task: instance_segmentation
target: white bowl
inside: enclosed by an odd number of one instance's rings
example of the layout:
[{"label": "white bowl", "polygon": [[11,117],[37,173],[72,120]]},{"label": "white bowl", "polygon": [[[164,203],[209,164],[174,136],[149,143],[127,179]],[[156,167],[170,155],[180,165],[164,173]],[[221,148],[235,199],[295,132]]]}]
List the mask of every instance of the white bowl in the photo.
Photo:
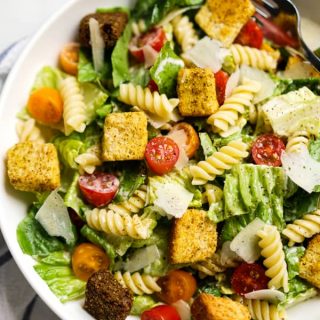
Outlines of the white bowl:
[{"label": "white bowl", "polygon": [[[85,15],[94,11],[98,7],[127,6],[134,1],[126,0],[74,0],[69,3],[53,16],[39,31],[22,54],[8,78],[0,100],[0,201],[1,205],[0,214],[0,222],[1,230],[14,259],[27,280],[42,299],[61,319],[70,320],[85,320],[93,318],[82,309],[83,301],[62,304],[49,289],[46,284],[33,269],[34,262],[31,257],[22,253],[16,238],[16,227],[26,214],[29,202],[25,193],[15,191],[8,185],[5,163],[6,152],[17,140],[15,129],[16,115],[26,103],[30,89],[34,81],[36,73],[45,65],[56,65],[58,53],[63,45],[75,38],[80,19]],[[289,320],[300,320],[304,318],[311,320],[320,320],[318,311],[319,299],[313,299],[289,310]],[[138,319],[135,317],[128,317],[128,320]]]}]

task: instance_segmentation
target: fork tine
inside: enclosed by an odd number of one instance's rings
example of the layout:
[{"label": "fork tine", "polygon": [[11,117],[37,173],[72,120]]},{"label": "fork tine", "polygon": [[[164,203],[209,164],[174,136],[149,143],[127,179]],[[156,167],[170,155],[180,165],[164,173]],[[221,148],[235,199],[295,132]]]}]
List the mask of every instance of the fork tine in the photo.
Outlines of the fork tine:
[{"label": "fork tine", "polygon": [[256,9],[257,13],[258,13],[263,16],[263,17],[267,19],[271,17],[271,15],[269,11],[259,3],[257,1],[253,0],[252,1],[252,2],[254,5]]},{"label": "fork tine", "polygon": [[279,9],[279,5],[273,0],[262,0],[262,1],[266,6],[275,10],[275,9],[277,10]]}]

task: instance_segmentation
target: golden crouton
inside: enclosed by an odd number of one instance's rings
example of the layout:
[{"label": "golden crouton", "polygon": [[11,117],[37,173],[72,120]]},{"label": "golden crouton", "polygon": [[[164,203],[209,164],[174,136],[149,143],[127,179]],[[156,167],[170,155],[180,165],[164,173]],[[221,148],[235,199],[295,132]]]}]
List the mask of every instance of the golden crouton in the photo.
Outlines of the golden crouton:
[{"label": "golden crouton", "polygon": [[194,320],[250,320],[251,318],[248,308],[240,303],[227,298],[216,297],[212,295],[202,293],[196,298],[191,307],[191,313]]},{"label": "golden crouton", "polygon": [[299,274],[301,278],[303,278],[318,288],[320,288],[320,234],[317,234],[309,243],[307,249],[299,264]]},{"label": "golden crouton", "polygon": [[229,47],[234,41],[241,29],[255,12],[255,8],[252,4],[250,0],[208,0],[206,4],[201,7],[195,18],[196,21],[201,28],[212,38],[221,41],[225,47]]},{"label": "golden crouton", "polygon": [[206,212],[201,210],[190,209],[179,219],[175,219],[171,231],[171,236],[169,248],[169,256],[170,262],[174,264],[193,263],[205,260],[210,257],[212,257],[215,252],[217,244],[217,237],[216,226],[207,216]]},{"label": "golden crouton", "polygon": [[147,120],[145,113],[141,112],[129,112],[125,113],[113,113],[107,116],[105,120],[103,142],[102,146],[103,148],[103,160],[106,161],[142,160],[144,157],[145,149],[148,141]]},{"label": "golden crouton", "polygon": [[212,70],[208,68],[204,69],[200,68],[192,68],[188,69],[184,68],[179,71],[178,78],[178,96],[180,100],[179,106],[179,110],[182,116],[209,116],[216,112],[219,107],[216,95],[215,78]]},{"label": "golden crouton", "polygon": [[56,149],[54,145],[50,143],[45,144],[43,143],[27,141],[29,142],[25,142],[19,143],[14,146],[8,151],[7,162],[8,174],[10,182],[15,189],[23,191],[40,192],[53,190],[60,186],[60,170],[58,157]]}]

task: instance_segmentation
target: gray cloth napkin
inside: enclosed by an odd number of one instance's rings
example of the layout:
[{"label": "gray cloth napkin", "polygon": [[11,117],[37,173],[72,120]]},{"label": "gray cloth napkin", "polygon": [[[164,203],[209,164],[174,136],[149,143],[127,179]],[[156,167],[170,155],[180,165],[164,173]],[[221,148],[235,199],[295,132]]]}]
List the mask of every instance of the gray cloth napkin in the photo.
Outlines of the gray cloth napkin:
[{"label": "gray cloth napkin", "polygon": [[[0,319],[7,320],[57,320],[59,319],[43,302],[36,294],[25,279],[14,261],[7,247],[0,231],[0,314]],[[6,78],[13,65],[29,39],[24,39],[12,45],[0,54],[0,93]]]}]

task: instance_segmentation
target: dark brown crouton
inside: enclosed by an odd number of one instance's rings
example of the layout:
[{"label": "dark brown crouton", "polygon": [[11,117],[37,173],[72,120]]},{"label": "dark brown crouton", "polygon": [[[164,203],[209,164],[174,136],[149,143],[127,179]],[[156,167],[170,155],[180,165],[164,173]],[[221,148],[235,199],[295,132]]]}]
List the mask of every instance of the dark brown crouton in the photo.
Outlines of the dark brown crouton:
[{"label": "dark brown crouton", "polygon": [[93,274],[88,280],[86,288],[84,309],[93,316],[96,320],[125,320],[129,314],[132,307],[133,297],[129,290],[122,287],[120,283],[116,280],[110,271],[106,269],[101,269]]},{"label": "dark brown crouton", "polygon": [[82,47],[91,47],[90,39],[90,35],[89,22],[90,18],[94,18],[98,21],[102,37],[103,37],[106,47],[106,48],[110,48],[114,47],[117,41],[121,35],[128,21],[128,15],[123,12],[116,12],[112,13],[96,13],[90,14],[86,16],[82,19],[80,23],[79,36],[79,41]]}]

